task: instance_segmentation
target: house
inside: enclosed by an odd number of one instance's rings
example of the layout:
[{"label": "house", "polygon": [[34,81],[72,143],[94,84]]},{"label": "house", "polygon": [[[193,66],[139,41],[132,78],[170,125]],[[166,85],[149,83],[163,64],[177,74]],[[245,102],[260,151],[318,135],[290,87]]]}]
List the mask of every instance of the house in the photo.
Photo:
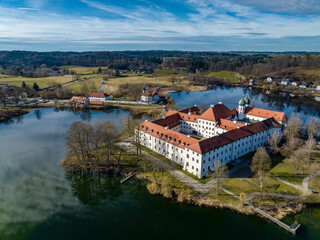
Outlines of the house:
[{"label": "house", "polygon": [[286,86],[290,84],[290,79],[289,78],[285,78],[281,80],[280,84]]},{"label": "house", "polygon": [[[139,138],[142,145],[182,166],[184,170],[200,178],[201,178],[214,171],[219,167],[239,158],[251,152],[256,151],[259,147],[266,146],[268,141],[275,131],[276,131],[280,137],[282,129],[282,122],[286,122],[286,117],[284,113],[249,107],[250,102],[249,98],[244,98],[239,101],[239,108],[231,110],[220,102],[215,105],[211,105],[204,113],[200,114],[200,110],[195,106],[179,111],[168,110],[163,118],[153,121],[146,120],[137,126],[135,130],[136,137]],[[240,117],[251,118],[260,118],[254,123],[239,121]]]},{"label": "house", "polygon": [[309,84],[308,84],[304,82],[298,87],[303,88],[309,88]]},{"label": "house", "polygon": [[101,92],[94,92],[90,94],[88,98],[89,98],[90,103],[90,105],[92,101],[99,101],[104,102],[108,100],[110,100],[110,96],[105,94]]},{"label": "house", "polygon": [[299,87],[300,83],[297,81],[295,81],[291,83],[292,86]]},{"label": "house", "polygon": [[316,87],[316,90],[320,90],[320,85]]},{"label": "house", "polygon": [[147,92],[145,88],[144,87],[143,92],[141,96],[141,101],[143,102],[150,103],[150,104],[158,102],[160,98],[157,92],[155,91],[151,92]]},{"label": "house", "polygon": [[86,104],[86,105],[90,103],[90,100],[89,99],[85,97],[73,96],[70,101],[71,102],[76,102],[82,104]]},{"label": "house", "polygon": [[275,80],[271,77],[269,77],[265,80],[267,80],[267,83],[273,83],[274,81]]},{"label": "house", "polygon": [[9,84],[5,83],[0,83],[0,88],[9,88]]}]

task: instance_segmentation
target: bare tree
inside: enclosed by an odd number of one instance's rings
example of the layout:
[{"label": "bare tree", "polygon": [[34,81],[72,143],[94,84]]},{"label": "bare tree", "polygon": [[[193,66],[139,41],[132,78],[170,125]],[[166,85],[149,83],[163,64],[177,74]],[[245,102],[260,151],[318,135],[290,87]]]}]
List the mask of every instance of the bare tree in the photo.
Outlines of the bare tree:
[{"label": "bare tree", "polygon": [[320,130],[320,119],[315,117],[309,117],[306,123],[305,128],[308,135],[309,140],[310,139],[312,138],[317,134],[319,134]]},{"label": "bare tree", "polygon": [[4,87],[1,88],[0,86],[0,99],[1,103],[5,106],[7,105],[7,101],[8,89]]},{"label": "bare tree", "polygon": [[215,178],[216,186],[216,193],[218,196],[218,190],[222,183],[225,178],[227,178],[228,169],[227,165],[225,165],[221,166],[221,162],[219,161],[218,160],[216,167],[216,169],[213,175],[214,180]]},{"label": "bare tree", "polygon": [[284,131],[284,134],[287,140],[290,140],[294,138],[299,138],[301,133],[302,127],[302,123],[301,117],[299,113],[292,113]]},{"label": "bare tree", "polygon": [[299,149],[293,152],[289,160],[289,161],[294,169],[296,170],[296,174],[298,174],[301,172],[304,174],[305,171],[309,165],[308,153],[306,149],[300,148]]},{"label": "bare tree", "polygon": [[273,154],[275,154],[279,152],[279,145],[281,136],[279,132],[280,131],[274,131],[272,134],[272,135],[268,142],[268,146],[269,146]]},{"label": "bare tree", "polygon": [[257,149],[257,150],[253,157],[253,160],[250,166],[251,170],[258,178],[260,182],[260,190],[264,184],[263,185],[264,180],[263,179],[266,174],[271,168],[271,159],[264,146]]},{"label": "bare tree", "polygon": [[201,114],[205,112],[208,108],[206,104],[200,104],[198,107],[200,111]]}]

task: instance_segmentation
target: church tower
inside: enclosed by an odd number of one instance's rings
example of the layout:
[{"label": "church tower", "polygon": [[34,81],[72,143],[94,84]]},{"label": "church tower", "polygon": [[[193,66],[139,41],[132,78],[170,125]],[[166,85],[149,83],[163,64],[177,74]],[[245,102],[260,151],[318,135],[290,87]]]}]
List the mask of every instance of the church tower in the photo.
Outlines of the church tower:
[{"label": "church tower", "polygon": [[245,117],[245,101],[243,98],[239,101],[238,112],[238,119],[241,120]]}]

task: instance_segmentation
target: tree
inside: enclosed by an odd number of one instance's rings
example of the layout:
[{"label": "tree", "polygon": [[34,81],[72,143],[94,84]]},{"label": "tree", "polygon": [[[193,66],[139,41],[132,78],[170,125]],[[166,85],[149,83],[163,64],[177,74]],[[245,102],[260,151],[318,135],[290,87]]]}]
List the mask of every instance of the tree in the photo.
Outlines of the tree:
[{"label": "tree", "polygon": [[260,184],[260,189],[263,187],[261,187],[263,184],[263,178],[266,174],[271,168],[271,159],[269,155],[266,151],[265,147],[259,147],[253,157],[253,160],[250,166],[251,171],[259,178]]},{"label": "tree", "polygon": [[34,82],[33,87],[33,88],[35,91],[39,91],[39,87],[36,82]]},{"label": "tree", "polygon": [[269,146],[273,154],[276,154],[279,150],[279,146],[278,148],[280,141],[280,137],[281,139],[279,131],[274,131],[272,134],[272,135],[268,142],[268,146]]},{"label": "tree", "polygon": [[22,86],[22,88],[26,88],[27,86],[25,82],[26,81],[23,81]]},{"label": "tree", "polygon": [[290,157],[291,154],[296,150],[302,146],[302,140],[300,138],[294,137],[292,138],[287,140],[287,141],[283,146],[280,151],[282,156],[286,157]]},{"label": "tree", "polygon": [[303,174],[305,171],[305,170],[309,164],[308,153],[306,149],[300,148],[298,149],[292,153],[291,157],[290,157],[289,161],[293,167],[296,171],[296,174],[298,174],[302,171]]},{"label": "tree", "polygon": [[173,76],[172,75],[171,80],[172,85],[175,85],[176,79],[176,78],[177,77]]},{"label": "tree", "polygon": [[97,73],[100,74],[102,73],[102,71],[101,67],[99,67]]},{"label": "tree", "polygon": [[320,125],[320,119],[315,117],[309,117],[307,120],[305,127],[309,140],[310,139],[312,138],[319,133]]},{"label": "tree", "polygon": [[215,178],[216,188],[216,195],[218,195],[218,190],[222,183],[225,178],[227,177],[228,169],[227,165],[225,165],[221,166],[221,162],[218,160],[217,162],[216,169],[213,175],[214,180]]},{"label": "tree", "polygon": [[8,93],[9,92],[7,88],[6,87],[2,87],[1,89],[0,87],[0,99],[1,103],[5,106],[7,105],[7,101]]},{"label": "tree", "polygon": [[200,111],[201,114],[205,112],[208,108],[206,104],[200,104],[198,107]]},{"label": "tree", "polygon": [[302,127],[302,122],[300,114],[296,113],[292,113],[284,131],[284,136],[285,136],[287,140],[291,140],[293,138],[299,138],[301,133]]}]

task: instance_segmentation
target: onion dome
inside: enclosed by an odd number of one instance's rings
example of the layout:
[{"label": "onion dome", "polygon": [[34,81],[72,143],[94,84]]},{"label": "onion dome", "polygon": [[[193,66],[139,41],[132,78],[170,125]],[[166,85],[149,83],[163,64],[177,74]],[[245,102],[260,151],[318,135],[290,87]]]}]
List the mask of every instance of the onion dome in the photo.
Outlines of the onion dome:
[{"label": "onion dome", "polygon": [[250,99],[247,97],[244,98],[245,105],[249,105],[250,103]]},{"label": "onion dome", "polygon": [[243,98],[239,101],[239,106],[245,106],[245,102]]}]

